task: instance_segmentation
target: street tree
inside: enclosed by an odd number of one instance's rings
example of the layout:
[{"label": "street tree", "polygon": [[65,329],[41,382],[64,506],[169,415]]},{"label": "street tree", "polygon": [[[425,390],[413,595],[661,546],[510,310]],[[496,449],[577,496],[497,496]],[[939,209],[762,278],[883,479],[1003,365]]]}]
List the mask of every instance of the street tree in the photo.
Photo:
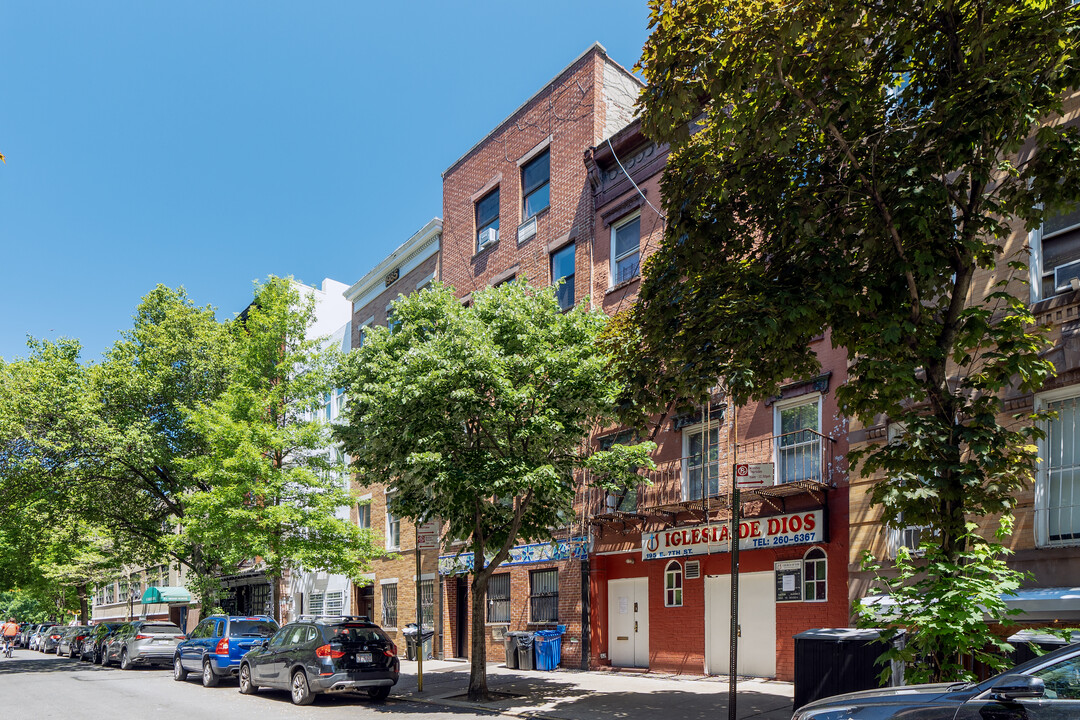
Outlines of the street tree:
[{"label": "street tree", "polygon": [[[667,225],[663,242],[646,264],[639,302],[611,338],[630,380],[621,408],[639,424],[673,398],[701,398],[720,376],[737,400],[768,398],[785,379],[813,374],[819,368],[810,340],[825,332],[850,354],[849,380],[836,393],[843,413],[871,425],[883,416],[903,429],[895,442],[872,446],[852,464],[876,479],[872,496],[888,526],[925,525],[937,613],[923,613],[928,601],[907,603],[896,622],[912,625],[917,674],[929,679],[961,677],[960,654],[991,639],[981,618],[966,637],[946,626],[953,615],[980,607],[980,599],[947,590],[989,573],[983,588],[1014,588],[1018,578],[1002,563],[999,545],[974,528],[980,518],[1001,515],[1006,533],[1018,492],[1032,480],[1039,415],[1002,420],[1001,392],[1008,387],[1037,391],[1054,370],[1039,354],[1046,342],[1027,306],[1026,255],[1005,255],[1004,243],[1014,229],[1035,229],[1045,215],[1080,199],[1080,133],[1054,120],[1069,89],[1080,86],[1080,6],[1068,0],[879,3],[827,0],[651,0],[651,32],[639,65],[648,83],[641,99],[644,131],[673,147],[662,185]],[[1003,605],[985,606],[1000,620]]]},{"label": "street tree", "polygon": [[472,555],[472,618],[470,699],[486,699],[485,602],[488,580],[518,542],[551,540],[572,521],[577,472],[588,465],[610,489],[638,483],[634,467],[651,467],[651,442],[592,454],[586,441],[591,430],[610,422],[618,387],[596,342],[607,320],[603,313],[578,310],[563,313],[550,289],[534,289],[521,280],[474,292],[470,306],[462,304],[449,287],[440,285],[394,301],[394,329],[377,327],[366,333],[363,346],[347,356],[339,377],[348,394],[346,424],[336,429],[362,483],[387,485],[392,491],[390,506],[395,513],[421,523],[436,518],[444,524],[444,542],[463,541],[463,552]]},{"label": "street tree", "polygon": [[[234,571],[244,562],[260,558],[273,582],[273,615],[280,619],[282,578],[288,570],[324,570],[359,579],[372,552],[369,533],[337,515],[338,510],[351,504],[344,464],[333,451],[329,424],[319,413],[332,390],[331,375],[340,354],[309,333],[315,318],[313,297],[302,295],[291,280],[272,277],[257,287],[254,301],[231,326],[236,359],[232,382],[218,398],[190,409],[186,425],[205,443],[205,452],[185,458],[180,465],[192,477],[196,486],[184,496],[185,513],[174,541],[178,555],[189,555],[201,548],[216,547],[220,564],[214,571]],[[192,579],[208,589],[216,584],[215,574]]]}]

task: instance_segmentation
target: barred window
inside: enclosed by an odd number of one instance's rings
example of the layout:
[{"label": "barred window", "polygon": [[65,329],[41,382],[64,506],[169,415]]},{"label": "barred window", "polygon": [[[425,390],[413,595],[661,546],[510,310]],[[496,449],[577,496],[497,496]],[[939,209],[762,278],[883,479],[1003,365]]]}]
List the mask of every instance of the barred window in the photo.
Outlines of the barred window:
[{"label": "barred window", "polygon": [[536,570],[530,573],[530,621],[534,623],[554,623],[558,621],[558,569]]},{"label": "barred window", "polygon": [[397,600],[398,596],[396,583],[381,585],[382,595],[382,625],[385,627],[397,627],[398,616],[397,613]]},{"label": "barred window", "polygon": [[422,580],[420,584],[421,610],[421,625],[423,630],[430,630],[434,628],[434,580],[429,579],[427,580]]},{"label": "barred window", "polygon": [[487,589],[487,623],[510,623],[510,602],[511,594],[510,573],[493,574],[489,579]]}]

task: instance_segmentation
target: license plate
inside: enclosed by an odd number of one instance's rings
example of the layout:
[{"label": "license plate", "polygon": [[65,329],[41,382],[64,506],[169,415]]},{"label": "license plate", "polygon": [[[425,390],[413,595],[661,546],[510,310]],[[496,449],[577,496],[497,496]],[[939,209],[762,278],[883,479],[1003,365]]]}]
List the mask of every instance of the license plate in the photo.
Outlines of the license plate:
[{"label": "license plate", "polygon": [[362,663],[372,663],[372,653],[368,652],[361,652],[356,654],[356,658],[357,662]]}]

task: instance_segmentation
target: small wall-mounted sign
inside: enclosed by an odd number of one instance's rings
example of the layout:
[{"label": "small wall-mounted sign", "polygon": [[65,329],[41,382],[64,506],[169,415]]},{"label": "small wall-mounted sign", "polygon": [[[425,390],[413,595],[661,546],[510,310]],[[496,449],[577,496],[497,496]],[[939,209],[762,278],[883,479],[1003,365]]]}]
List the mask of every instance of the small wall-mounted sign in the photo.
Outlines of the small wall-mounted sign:
[{"label": "small wall-mounted sign", "polygon": [[802,601],[802,570],[803,564],[801,560],[783,561],[774,563],[775,580],[776,584],[775,597],[776,602],[795,602]]},{"label": "small wall-mounted sign", "polygon": [[385,286],[388,287],[390,286],[399,279],[400,268],[396,268],[385,276]]}]

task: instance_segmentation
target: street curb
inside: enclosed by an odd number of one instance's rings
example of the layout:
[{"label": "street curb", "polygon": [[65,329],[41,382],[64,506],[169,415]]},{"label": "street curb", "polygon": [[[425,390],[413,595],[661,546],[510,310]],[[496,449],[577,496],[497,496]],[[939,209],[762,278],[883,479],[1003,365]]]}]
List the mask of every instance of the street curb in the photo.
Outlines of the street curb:
[{"label": "street curb", "polygon": [[480,704],[437,697],[425,698],[412,695],[408,696],[398,696],[398,699],[430,705],[438,705],[470,710],[476,712],[485,712],[491,714],[511,717],[528,718],[532,720],[567,720],[562,717],[538,712],[507,710],[486,707]]}]

